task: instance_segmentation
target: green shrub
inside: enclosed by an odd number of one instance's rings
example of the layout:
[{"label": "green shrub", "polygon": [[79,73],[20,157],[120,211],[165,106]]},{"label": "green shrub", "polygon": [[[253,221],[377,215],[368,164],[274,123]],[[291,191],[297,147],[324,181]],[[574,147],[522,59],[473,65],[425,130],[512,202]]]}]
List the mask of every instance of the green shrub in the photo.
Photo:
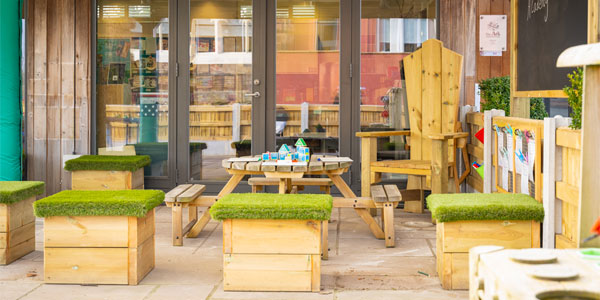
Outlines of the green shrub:
[{"label": "green shrub", "polygon": [[572,118],[572,122],[570,126],[573,129],[581,129],[582,98],[583,72],[583,68],[579,68],[569,75],[568,76],[571,86],[566,86],[563,90],[568,97],[568,101],[569,105],[572,109],[572,112],[570,116]]},{"label": "green shrub", "polygon": [[[510,76],[504,76],[502,77],[496,77],[483,80],[480,83],[481,98],[485,100],[481,102],[481,109],[482,111],[494,109],[500,109],[505,111],[507,115],[510,115]],[[548,115],[545,109],[545,105],[542,98],[530,98],[530,118],[541,120]]]}]

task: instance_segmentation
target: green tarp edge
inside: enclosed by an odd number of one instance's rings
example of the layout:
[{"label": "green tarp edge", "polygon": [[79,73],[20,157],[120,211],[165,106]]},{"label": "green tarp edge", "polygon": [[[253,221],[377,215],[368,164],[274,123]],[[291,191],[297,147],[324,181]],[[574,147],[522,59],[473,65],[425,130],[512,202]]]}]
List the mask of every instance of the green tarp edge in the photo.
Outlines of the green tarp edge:
[{"label": "green tarp edge", "polygon": [[21,50],[20,29],[21,25],[20,14],[20,9],[21,1],[9,0],[0,0],[0,41],[2,41],[2,47],[0,47],[0,181],[17,181],[21,180],[21,159],[22,155],[20,87],[20,54]]}]

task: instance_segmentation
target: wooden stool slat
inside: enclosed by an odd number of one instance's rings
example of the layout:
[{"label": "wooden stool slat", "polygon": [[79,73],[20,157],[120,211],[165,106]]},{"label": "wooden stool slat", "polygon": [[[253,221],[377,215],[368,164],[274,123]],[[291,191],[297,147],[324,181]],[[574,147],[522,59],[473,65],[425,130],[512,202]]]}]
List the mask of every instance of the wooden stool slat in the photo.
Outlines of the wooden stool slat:
[{"label": "wooden stool slat", "polygon": [[183,203],[190,202],[194,200],[204,192],[206,188],[205,185],[195,184],[190,188],[188,189],[177,197],[177,201]]},{"label": "wooden stool slat", "polygon": [[192,184],[183,184],[176,187],[170,191],[165,195],[165,202],[176,202],[178,196],[185,192],[187,190],[192,187]]},{"label": "wooden stool slat", "polygon": [[386,194],[383,186],[377,185],[373,185],[375,186],[371,186],[371,195],[374,201],[377,202],[387,202],[388,200],[388,198]]},{"label": "wooden stool slat", "polygon": [[400,192],[400,191],[396,185],[385,185],[383,186],[387,195],[389,201],[392,202],[398,202],[402,201],[402,196]]}]

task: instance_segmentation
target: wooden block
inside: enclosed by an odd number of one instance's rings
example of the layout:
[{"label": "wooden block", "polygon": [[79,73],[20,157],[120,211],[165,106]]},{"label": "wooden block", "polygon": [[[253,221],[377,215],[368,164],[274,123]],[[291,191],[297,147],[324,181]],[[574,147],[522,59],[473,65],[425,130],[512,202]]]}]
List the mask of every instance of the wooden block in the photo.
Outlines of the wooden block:
[{"label": "wooden block", "polygon": [[45,238],[44,249],[44,276],[46,283],[83,284],[126,284],[135,285],[155,267],[155,243],[154,239],[155,227],[154,210],[150,210],[145,217],[139,218],[135,217],[119,216],[50,217],[45,219],[44,234]]},{"label": "wooden block", "polygon": [[559,249],[573,249],[578,248],[578,244],[566,237],[562,234],[556,234],[555,242],[556,244],[556,248]]},{"label": "wooden block", "polygon": [[293,167],[293,172],[304,172],[308,171],[308,165],[306,164],[302,164],[304,165],[295,165],[291,166]]},{"label": "wooden block", "polygon": [[33,213],[32,205],[35,200],[35,196],[12,204],[0,204],[0,265],[8,264],[35,250],[35,217]]},{"label": "wooden block", "polygon": [[45,283],[93,284],[128,284],[128,248],[61,248],[45,247],[44,252],[44,277]]},{"label": "wooden block", "polygon": [[231,222],[231,248],[232,253],[247,253],[256,254],[265,253],[288,254],[321,254],[321,222],[310,220],[257,220],[233,219]]},{"label": "wooden block", "polygon": [[178,196],[180,195],[188,189],[192,187],[192,184],[181,184],[183,185],[179,185],[168,192],[165,196],[165,202],[176,202]]},{"label": "wooden block", "polygon": [[76,216],[72,217],[58,216],[44,218],[44,243],[45,247],[128,247],[129,229],[128,217],[124,216]]},{"label": "wooden block", "polygon": [[248,162],[244,161],[235,161],[237,162],[232,162],[232,164],[231,168],[235,170],[245,170]]},{"label": "wooden block", "polygon": [[[229,291],[313,291],[313,281],[316,285],[318,280],[313,280],[313,265],[318,268],[320,277],[320,258],[314,260],[313,255],[304,254],[225,254],[223,271],[224,279],[224,290]],[[320,254],[314,256],[320,257]]]},{"label": "wooden block", "polygon": [[469,288],[469,272],[468,253],[443,253],[443,257],[442,276],[440,279],[442,283],[442,288],[449,290],[465,290]]},{"label": "wooden block", "polygon": [[124,171],[103,171],[91,170],[75,171],[71,172],[72,180],[72,190],[126,190],[143,188],[143,169],[140,169],[134,172]]},{"label": "wooden block", "polygon": [[35,197],[31,197],[29,198],[9,205],[5,204],[0,204],[0,232],[8,232],[13,229],[17,228],[35,221],[35,217],[33,214],[33,209],[32,205],[35,200]]},{"label": "wooden block", "polygon": [[222,160],[222,167],[225,169],[231,169],[231,167],[232,163],[227,159],[223,159],[225,160]]},{"label": "wooden block", "polygon": [[312,159],[314,158],[311,158],[308,169],[312,172],[322,171],[324,168],[323,162],[315,160]]},{"label": "wooden block", "polygon": [[372,186],[371,187],[371,195],[374,201],[377,202],[387,202],[388,200],[388,198],[386,194],[383,186],[378,185],[374,185]]},{"label": "wooden block", "polygon": [[31,238],[14,246],[9,248],[4,249],[0,248],[0,265],[9,264],[26,255],[34,251],[35,249],[35,238]]},{"label": "wooden block", "polygon": [[251,171],[260,171],[261,169],[262,162],[258,161],[259,162],[248,162],[246,165],[246,170]]},{"label": "wooden block", "polygon": [[272,163],[267,163],[263,162],[261,166],[261,170],[264,172],[275,172],[277,168],[276,164]]},{"label": "wooden block", "polygon": [[35,221],[30,223],[22,226],[12,230],[9,232],[0,232],[0,249],[12,248],[28,240],[35,238]]},{"label": "wooden block", "polygon": [[532,247],[532,221],[492,221],[464,221],[440,223],[437,224],[437,230],[441,231],[443,236],[442,245],[444,252],[468,252],[470,248],[483,245],[489,245],[502,246],[506,248],[528,248]]},{"label": "wooden block", "polygon": [[128,274],[128,285],[137,285],[155,266],[155,239],[153,234],[150,238],[137,247],[133,248],[128,248],[129,257]]},{"label": "wooden block", "polygon": [[195,184],[190,188],[188,189],[184,192],[177,196],[177,201],[183,203],[187,203],[193,201],[205,191],[206,187],[207,186],[199,184]]}]

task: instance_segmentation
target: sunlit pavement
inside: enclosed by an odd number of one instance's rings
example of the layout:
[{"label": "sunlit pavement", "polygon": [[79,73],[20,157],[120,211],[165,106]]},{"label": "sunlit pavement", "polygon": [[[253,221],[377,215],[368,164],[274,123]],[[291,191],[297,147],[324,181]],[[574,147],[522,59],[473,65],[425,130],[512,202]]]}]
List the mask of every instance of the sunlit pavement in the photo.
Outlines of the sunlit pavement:
[{"label": "sunlit pavement", "polygon": [[444,291],[435,272],[435,227],[429,222],[430,214],[408,214],[396,209],[396,248],[385,248],[383,241],[374,238],[367,227],[352,209],[335,209],[329,228],[330,257],[328,261],[322,261],[322,291],[318,293],[269,293],[247,292],[224,292],[222,284],[222,232],[219,222],[211,221],[203,232],[195,239],[185,239],[183,247],[173,247],[171,243],[171,217],[169,207],[157,207],[156,232],[156,268],[137,286],[102,285],[98,286],[60,285],[43,285],[43,219],[38,219],[36,226],[36,251],[7,266],[0,266],[0,299],[84,299],[88,300],[97,299],[414,299],[468,299],[467,291]]}]

